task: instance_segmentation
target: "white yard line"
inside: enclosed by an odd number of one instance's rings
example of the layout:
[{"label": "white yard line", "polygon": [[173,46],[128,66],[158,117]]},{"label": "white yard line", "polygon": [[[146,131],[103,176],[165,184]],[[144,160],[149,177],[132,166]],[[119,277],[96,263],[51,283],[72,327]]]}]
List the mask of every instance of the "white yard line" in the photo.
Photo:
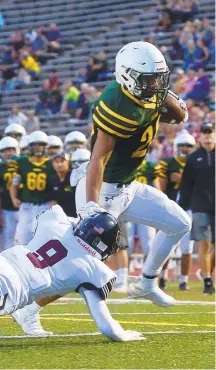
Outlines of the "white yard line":
[{"label": "white yard line", "polygon": [[[128,313],[118,312],[111,312],[112,315],[129,315],[133,316],[138,315],[178,315],[185,315],[208,314],[215,314],[215,312],[213,311],[211,312],[152,312],[154,313],[146,312],[132,312]],[[87,313],[61,313],[57,314],[55,313],[47,313],[45,314],[40,314],[40,316],[75,316],[73,317],[80,316],[87,316],[91,317],[91,315]]]},{"label": "white yard line", "polygon": [[[130,304],[134,303],[141,304],[152,304],[152,302],[148,300],[140,299],[118,298],[120,299],[107,299],[106,302],[112,304],[126,304],[126,303]],[[177,305],[210,305],[215,306],[216,304],[215,302],[211,301],[191,301],[193,300],[186,301],[178,300],[176,304]],[[59,300],[61,302],[59,303],[65,302],[69,303],[70,302],[74,303],[79,302],[83,302],[84,304],[84,300],[82,298],[78,298],[62,297],[55,303],[53,304],[58,304]]]},{"label": "white yard line", "polygon": [[[142,332],[142,334],[147,335],[176,334],[176,335],[195,334],[213,334],[216,332],[213,330],[196,330],[192,331],[154,331],[148,331]],[[98,332],[95,332],[91,333],[83,333],[63,334],[54,334],[46,338],[47,341],[49,338],[53,338],[72,337],[76,337],[95,336],[100,335],[102,334]],[[37,337],[24,335],[18,336],[10,335],[12,336],[7,335],[9,336],[0,336],[0,339],[40,339],[45,337]]]}]

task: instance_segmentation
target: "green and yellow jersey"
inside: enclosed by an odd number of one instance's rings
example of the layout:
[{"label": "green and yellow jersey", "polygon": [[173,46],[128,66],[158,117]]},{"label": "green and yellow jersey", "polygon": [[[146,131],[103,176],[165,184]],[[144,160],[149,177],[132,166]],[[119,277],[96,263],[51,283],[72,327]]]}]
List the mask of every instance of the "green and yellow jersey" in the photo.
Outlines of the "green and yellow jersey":
[{"label": "green and yellow jersey", "polygon": [[151,102],[144,102],[136,98],[132,95],[120,85],[114,81],[107,86],[99,99],[95,103],[93,109],[93,114],[94,132],[92,136],[91,144],[92,150],[97,139],[98,129],[104,132],[115,137],[116,141],[115,146],[106,166],[104,173],[104,181],[110,183],[119,183],[128,184],[137,178],[137,170],[141,164],[147,153],[148,148],[157,132],[159,125],[159,107],[156,103],[156,96],[153,97]]},{"label": "green and yellow jersey", "polygon": [[161,178],[167,179],[167,185],[165,193],[170,199],[176,201],[179,188],[180,184],[178,183],[172,182],[170,177],[173,172],[182,173],[185,166],[186,162],[184,158],[174,157],[168,157],[161,160],[160,163],[161,168],[160,175]]},{"label": "green and yellow jersey", "polygon": [[6,163],[2,162],[0,165],[0,178],[1,198],[1,205],[2,209],[7,210],[13,211],[17,211],[17,208],[14,207],[12,202],[11,199],[9,190],[12,183],[12,180],[14,175],[17,171],[17,159],[16,159]]},{"label": "green and yellow jersey", "polygon": [[155,179],[160,177],[160,165],[154,162],[144,160],[142,163],[142,164],[138,170],[137,175],[137,181],[138,181],[144,184],[149,184],[147,185],[153,186],[153,182]]},{"label": "green and yellow jersey", "polygon": [[17,167],[16,176],[22,184],[22,189],[20,195],[20,200],[25,203],[41,204],[47,202],[51,200],[51,195],[48,189],[47,184],[47,178],[55,173],[52,164],[51,160],[48,158],[43,159],[41,162],[33,162],[31,157],[23,156],[17,160]]}]

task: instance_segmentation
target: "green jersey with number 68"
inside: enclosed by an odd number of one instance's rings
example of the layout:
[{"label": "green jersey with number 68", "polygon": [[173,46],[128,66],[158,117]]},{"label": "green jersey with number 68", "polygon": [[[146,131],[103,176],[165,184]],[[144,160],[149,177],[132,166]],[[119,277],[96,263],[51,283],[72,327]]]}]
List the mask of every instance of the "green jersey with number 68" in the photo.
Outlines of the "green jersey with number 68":
[{"label": "green jersey with number 68", "polygon": [[40,162],[33,162],[31,157],[21,157],[17,162],[17,173],[14,179],[14,182],[19,181],[22,185],[22,189],[21,193],[20,200],[25,203],[42,204],[47,202],[51,200],[51,195],[47,188],[47,177],[54,174],[54,170],[52,166],[52,162],[47,158],[44,159]]},{"label": "green jersey with number 68", "polygon": [[138,170],[137,177],[137,181],[138,181],[144,184],[149,184],[147,185],[153,186],[153,182],[156,178],[160,177],[160,165],[154,162],[144,160],[142,163],[141,167]]},{"label": "green jersey with number 68", "polygon": [[159,107],[156,103],[156,96],[153,96],[152,100],[148,102],[141,101],[132,95],[121,85],[114,81],[107,86],[99,99],[94,105],[93,110],[94,131],[92,137],[92,150],[97,139],[98,129],[116,138],[115,146],[111,155],[105,167],[103,182],[128,184],[137,178],[137,171],[147,153],[149,146],[157,132],[159,124]]},{"label": "green jersey with number 68", "polygon": [[1,197],[1,208],[5,210],[16,211],[18,209],[14,207],[12,203],[9,191],[12,181],[14,175],[17,171],[17,162],[14,160],[12,160],[8,163],[4,163],[4,162],[0,164],[0,177]]}]

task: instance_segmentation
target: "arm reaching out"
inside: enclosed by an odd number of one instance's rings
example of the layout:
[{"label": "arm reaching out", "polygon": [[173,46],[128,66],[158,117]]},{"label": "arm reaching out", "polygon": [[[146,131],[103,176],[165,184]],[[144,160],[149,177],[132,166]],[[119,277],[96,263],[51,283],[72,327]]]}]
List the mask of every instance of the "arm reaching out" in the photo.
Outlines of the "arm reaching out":
[{"label": "arm reaching out", "polygon": [[83,297],[94,320],[97,326],[102,333],[104,335],[114,341],[128,341],[141,340],[145,340],[145,337],[142,337],[142,334],[136,331],[124,330],[121,326],[117,321],[113,319],[105,302],[105,301],[100,298],[99,294],[95,291],[85,290],[84,288],[80,288],[79,292]]},{"label": "arm reaching out", "polygon": [[87,170],[86,187],[87,202],[86,207],[86,214],[89,215],[95,212],[105,211],[102,209],[98,206],[99,200],[100,192],[103,180],[104,168],[109,159],[115,144],[116,139],[113,137],[105,133],[98,129],[98,136],[93,150],[91,159]]}]

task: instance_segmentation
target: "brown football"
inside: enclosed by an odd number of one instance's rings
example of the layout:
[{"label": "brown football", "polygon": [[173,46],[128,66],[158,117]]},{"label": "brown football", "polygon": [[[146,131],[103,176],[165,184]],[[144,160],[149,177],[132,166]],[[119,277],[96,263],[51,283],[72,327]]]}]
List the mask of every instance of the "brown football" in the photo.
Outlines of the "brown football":
[{"label": "brown football", "polygon": [[160,122],[164,123],[173,124],[178,124],[182,122],[184,118],[185,114],[179,103],[178,97],[173,93],[168,93],[161,107],[161,113]]}]

